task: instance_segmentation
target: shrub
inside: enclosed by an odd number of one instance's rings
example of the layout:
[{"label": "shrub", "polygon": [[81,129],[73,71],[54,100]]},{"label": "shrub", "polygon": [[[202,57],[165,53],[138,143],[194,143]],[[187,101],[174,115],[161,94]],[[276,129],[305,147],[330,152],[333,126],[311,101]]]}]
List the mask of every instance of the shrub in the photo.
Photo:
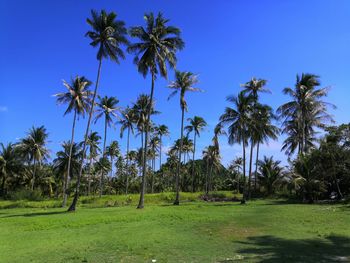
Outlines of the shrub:
[{"label": "shrub", "polygon": [[10,199],[13,200],[20,200],[37,201],[42,201],[43,199],[41,192],[42,191],[36,190],[22,189],[20,190],[15,192],[11,194],[10,195]]}]

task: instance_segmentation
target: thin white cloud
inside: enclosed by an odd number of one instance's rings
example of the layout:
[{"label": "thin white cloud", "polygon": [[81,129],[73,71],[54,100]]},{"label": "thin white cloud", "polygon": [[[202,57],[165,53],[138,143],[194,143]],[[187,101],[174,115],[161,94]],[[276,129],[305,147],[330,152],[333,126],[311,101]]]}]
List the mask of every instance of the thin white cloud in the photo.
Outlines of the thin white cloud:
[{"label": "thin white cloud", "polygon": [[5,106],[0,106],[0,112],[7,112],[8,110],[9,109]]}]

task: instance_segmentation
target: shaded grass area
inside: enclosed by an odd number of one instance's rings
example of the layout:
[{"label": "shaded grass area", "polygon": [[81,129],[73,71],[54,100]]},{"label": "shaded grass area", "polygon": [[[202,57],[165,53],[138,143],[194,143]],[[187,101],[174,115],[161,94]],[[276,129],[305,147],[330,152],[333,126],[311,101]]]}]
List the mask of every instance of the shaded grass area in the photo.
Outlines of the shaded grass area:
[{"label": "shaded grass area", "polygon": [[0,262],[150,262],[155,259],[159,262],[350,262],[350,210],[344,205],[326,205],[280,204],[270,200],[249,202],[246,206],[235,203],[206,203],[202,201],[186,202],[177,207],[156,199],[154,204],[148,195],[148,205],[142,210],[138,210],[133,206],[105,207],[99,208],[82,206],[76,213],[67,213],[63,208],[20,208],[0,210]]}]

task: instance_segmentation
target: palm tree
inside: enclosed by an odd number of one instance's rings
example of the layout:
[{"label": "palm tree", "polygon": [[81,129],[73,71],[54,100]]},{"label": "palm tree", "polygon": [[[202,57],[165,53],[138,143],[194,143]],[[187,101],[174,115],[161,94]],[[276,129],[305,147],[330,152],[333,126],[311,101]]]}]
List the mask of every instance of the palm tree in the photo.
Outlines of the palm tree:
[{"label": "palm tree", "polygon": [[327,112],[327,106],[336,107],[333,105],[322,101],[323,97],[327,96],[328,88],[318,88],[320,84],[319,76],[312,74],[308,74],[302,73],[302,75],[297,75],[294,89],[288,87],[283,90],[283,93],[290,96],[292,100],[282,105],[278,109],[279,117],[283,120],[282,127],[283,125],[282,133],[287,135],[287,138],[284,142],[282,149],[289,155],[293,154],[297,148],[298,150],[298,154],[305,154],[314,145],[316,128],[324,129],[325,125],[325,122],[333,122],[332,117]]},{"label": "palm tree", "polygon": [[126,182],[125,193],[128,194],[129,177],[128,172],[129,174],[129,151],[130,135],[130,131],[133,135],[134,133],[134,132],[135,112],[130,108],[128,107],[121,113],[122,117],[119,123],[121,125],[120,132],[120,138],[122,138],[125,130],[127,130],[127,142],[126,161],[126,166],[127,171],[126,176]]},{"label": "palm tree", "polygon": [[87,22],[93,29],[85,34],[93,41],[89,44],[94,47],[98,47],[97,58],[99,63],[96,82],[90,109],[89,116],[84,138],[83,149],[83,156],[77,181],[75,195],[72,203],[68,210],[69,211],[75,211],[78,198],[81,178],[83,170],[88,136],[90,129],[90,125],[94,108],[95,100],[99,83],[102,63],[102,59],[110,59],[119,64],[120,58],[124,60],[124,54],[120,46],[123,44],[127,45],[128,41],[126,37],[127,31],[124,22],[116,19],[117,15],[113,12],[109,13],[103,10],[99,13],[93,10],[91,11],[92,19],[88,18]]},{"label": "palm tree", "polygon": [[[90,106],[90,98],[91,92],[89,91],[89,87],[92,83],[84,77],[77,76],[75,79],[72,79],[70,84],[63,80],[63,84],[66,88],[67,92],[60,93],[53,95],[57,97],[57,104],[69,104],[64,114],[65,115],[73,111],[74,113],[70,144],[70,146],[73,147],[74,143],[74,138],[76,119],[78,115],[84,116],[88,110]],[[63,200],[62,207],[66,207],[67,196],[66,192],[68,185],[68,181],[70,177],[71,164],[71,160],[72,148],[70,148],[69,154],[69,158],[68,162],[66,175],[64,179]]]},{"label": "palm tree", "polygon": [[281,161],[274,161],[272,156],[268,158],[265,155],[263,161],[259,161],[259,171],[260,169],[259,178],[259,184],[263,187],[265,191],[268,196],[272,194],[273,194],[274,189],[280,184],[281,180],[283,180],[283,169],[280,165]]},{"label": "palm tree", "polygon": [[192,169],[191,173],[192,179],[192,192],[195,192],[195,186],[194,181],[195,183],[194,174],[194,169],[195,165],[194,163],[195,159],[196,143],[196,138],[197,136],[200,137],[200,133],[204,128],[207,124],[205,120],[201,117],[197,116],[192,117],[194,118],[188,118],[187,120],[190,124],[185,127],[186,132],[187,130],[187,135],[192,132],[194,133],[193,142],[194,142],[194,146],[192,160]]},{"label": "palm tree", "polygon": [[5,196],[7,183],[8,182],[10,178],[14,178],[16,176],[20,174],[23,169],[23,165],[22,164],[19,156],[14,145],[10,143],[5,146],[2,142],[0,145],[1,146],[0,153],[0,178],[2,178],[2,181],[0,185],[0,196]]},{"label": "palm tree", "polygon": [[181,116],[180,144],[179,155],[179,162],[176,175],[176,197],[173,205],[179,205],[179,178],[181,158],[182,146],[183,137],[184,123],[184,115],[185,109],[187,112],[187,103],[185,97],[186,92],[190,91],[194,92],[202,90],[194,87],[198,82],[197,76],[190,72],[185,72],[175,71],[175,81],[171,82],[168,87],[175,90],[170,94],[169,99],[175,95],[179,92],[180,94],[180,106],[182,115]]},{"label": "palm tree", "polygon": [[106,147],[106,155],[110,157],[111,169],[111,178],[113,175],[113,169],[114,161],[114,157],[116,157],[120,156],[120,152],[119,143],[116,141],[112,141],[110,145]]},{"label": "palm tree", "polygon": [[[130,35],[139,39],[140,42],[132,44],[128,47],[128,51],[135,54],[134,61],[139,71],[145,78],[149,72],[151,75],[151,85],[150,100],[151,102],[148,107],[147,119],[146,124],[150,123],[154,93],[154,83],[157,75],[160,73],[161,77],[167,78],[167,63],[172,69],[177,65],[176,52],[184,47],[184,43],[180,36],[180,31],[177,27],[167,25],[169,20],[164,18],[160,12],[155,18],[153,13],[143,15],[147,26],[145,27],[139,26],[130,28]],[[142,181],[140,200],[138,206],[140,209],[144,207],[144,198],[146,183],[146,175],[147,173],[146,160],[143,160]],[[145,149],[144,151],[146,154],[149,140],[149,132],[146,128],[145,141]]]},{"label": "palm tree", "polygon": [[277,140],[279,132],[279,128],[272,124],[272,120],[276,120],[276,116],[273,112],[272,108],[267,105],[263,105],[258,102],[255,107],[255,111],[252,115],[252,119],[254,122],[254,130],[252,135],[253,141],[256,145],[256,150],[255,174],[254,179],[254,190],[256,190],[257,178],[257,174],[259,155],[260,144],[264,143],[268,143],[269,139]]},{"label": "palm tree", "polygon": [[[63,203],[65,204],[67,200],[68,194],[67,192],[69,179],[74,176],[72,176],[74,171],[76,174],[79,170],[79,165],[80,159],[82,155],[81,148],[81,144],[76,143],[72,143],[70,141],[62,143],[63,150],[57,152],[56,155],[57,156],[53,161],[53,167],[59,174],[63,174],[63,196],[64,200]],[[68,178],[66,177],[71,176]]]},{"label": "palm tree", "polygon": [[[114,117],[118,117],[117,112],[119,112],[121,108],[116,105],[120,102],[119,101],[116,97],[110,97],[106,96],[102,97],[99,96],[99,101],[97,104],[98,108],[97,109],[97,114],[95,118],[95,124],[100,117],[104,117],[104,128],[103,153],[103,157],[106,157],[106,147],[107,131],[107,127],[112,127],[110,126],[114,125],[113,120]],[[103,178],[104,174],[101,174],[100,179],[100,196],[102,196],[103,192]]]},{"label": "palm tree", "polygon": [[151,181],[151,193],[155,192],[154,191],[154,182],[155,166],[155,162],[157,154],[159,147],[160,140],[158,136],[154,136],[150,139],[149,148],[149,152],[152,154],[149,154],[153,157],[152,160],[152,166],[151,166],[153,171]]},{"label": "palm tree", "polygon": [[89,171],[88,186],[87,195],[91,194],[90,193],[91,185],[92,176],[91,178],[92,171],[92,167],[93,161],[98,155],[100,151],[99,144],[100,144],[101,136],[99,136],[97,132],[93,132],[91,131],[88,137],[87,144],[87,145],[89,148],[89,160],[90,158],[89,165]]},{"label": "palm tree", "polygon": [[44,126],[37,127],[39,128],[32,127],[28,133],[27,137],[21,139],[17,147],[22,155],[28,162],[32,162],[33,168],[31,187],[32,190],[34,190],[36,170],[37,168],[37,163],[41,164],[42,161],[46,160],[49,156],[49,151],[46,146],[47,142],[48,134]]},{"label": "palm tree", "polygon": [[169,136],[170,133],[168,128],[167,126],[163,124],[164,125],[159,125],[155,127],[156,134],[159,138],[159,169],[161,169],[162,161],[162,140],[163,136]]},{"label": "palm tree", "polygon": [[243,196],[242,203],[245,203],[246,195],[246,156],[245,152],[248,138],[248,125],[250,120],[250,116],[252,100],[252,96],[247,96],[241,91],[237,97],[233,96],[228,96],[227,101],[233,104],[233,108],[226,107],[225,112],[220,117],[220,125],[228,126],[228,133],[227,131],[228,139],[228,143],[231,145],[235,143],[242,144],[243,156],[243,171],[244,183]]},{"label": "palm tree", "polygon": [[[254,117],[258,111],[257,106],[259,98],[259,93],[266,92],[264,93],[270,92],[265,86],[267,82],[266,80],[253,77],[252,79],[244,84],[241,84],[241,87],[243,87],[243,93],[248,95],[252,97],[252,117]],[[251,117],[250,126],[249,124],[250,142],[250,155],[249,168],[248,191],[248,198],[252,197],[251,196],[251,186],[252,170],[253,154],[254,146],[256,145],[256,141],[254,141],[254,135],[257,131],[256,127],[256,123],[260,120],[255,121],[255,119]]]},{"label": "palm tree", "polygon": [[206,163],[207,169],[206,183],[205,190],[205,194],[208,195],[209,191],[213,190],[212,189],[212,174],[213,168],[218,168],[220,165],[220,155],[217,148],[213,145],[210,145],[203,150],[203,159]]}]

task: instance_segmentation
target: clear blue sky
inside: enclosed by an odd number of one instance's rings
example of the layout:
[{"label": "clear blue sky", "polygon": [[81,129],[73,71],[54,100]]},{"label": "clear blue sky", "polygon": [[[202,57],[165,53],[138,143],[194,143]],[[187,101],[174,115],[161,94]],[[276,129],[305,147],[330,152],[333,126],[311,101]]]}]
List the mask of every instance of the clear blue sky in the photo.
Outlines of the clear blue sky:
[{"label": "clear blue sky", "polygon": [[[349,90],[350,62],[350,1],[330,0],[290,0],[276,1],[223,0],[219,1],[185,0],[168,1],[160,0],[97,1],[87,0],[33,1],[1,0],[0,5],[1,35],[0,48],[1,52],[0,65],[1,92],[0,101],[0,142],[15,142],[18,138],[23,137],[31,126],[45,125],[50,133],[50,146],[53,155],[59,148],[62,141],[70,138],[72,116],[63,117],[65,106],[57,106],[52,95],[63,90],[62,81],[78,74],[95,81],[97,68],[96,50],[89,46],[89,41],[84,35],[89,28],[85,21],[92,9],[114,11],[128,26],[143,25],[143,13],[151,11],[156,12],[161,11],[175,25],[181,28],[186,46],[178,55],[178,69],[191,71],[199,74],[199,86],[205,93],[187,95],[189,110],[185,117],[203,116],[210,125],[198,141],[198,157],[203,147],[210,143],[213,128],[226,105],[225,99],[227,95],[237,93],[240,89],[239,84],[247,81],[254,76],[267,79],[273,95],[263,95],[262,100],[275,108],[289,99],[280,92],[285,87],[294,85],[296,73],[305,72],[320,74],[323,86],[333,86],[327,100],[337,105],[338,109],[332,112],[337,123],[348,122],[350,115]],[[150,81],[137,73],[130,54],[126,59],[119,66],[110,62],[103,63],[100,90],[101,95],[117,96],[122,107],[131,104],[141,92],[149,93]],[[168,81],[160,80],[156,84],[156,108],[163,113],[155,118],[155,122],[169,125],[172,137],[163,143],[168,146],[179,136],[180,114],[178,98],[167,101],[169,91],[166,87]],[[224,164],[240,153],[240,146],[227,146],[226,139],[222,137],[221,142]],[[278,159],[286,159],[280,151],[281,140],[263,147],[263,154],[273,155]],[[108,140],[117,139],[124,149],[125,142],[119,139],[119,126],[116,130],[109,130]],[[79,120],[76,139],[81,140],[87,120]],[[92,128],[102,133],[103,129],[102,122]],[[132,148],[138,147],[140,138],[132,140]],[[169,81],[174,77],[171,71]]]}]

